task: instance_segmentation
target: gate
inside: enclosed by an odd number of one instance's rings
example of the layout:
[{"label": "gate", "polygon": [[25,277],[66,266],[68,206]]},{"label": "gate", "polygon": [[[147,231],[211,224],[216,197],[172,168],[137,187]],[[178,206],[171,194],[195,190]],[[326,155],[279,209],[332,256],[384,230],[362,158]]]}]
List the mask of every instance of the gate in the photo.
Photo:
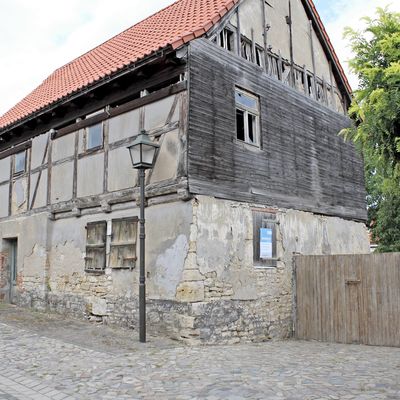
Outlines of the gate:
[{"label": "gate", "polygon": [[389,253],[385,254],[317,256],[295,256],[296,313],[295,334],[298,339],[345,343],[356,343],[374,345],[395,346],[400,347],[400,253]]}]

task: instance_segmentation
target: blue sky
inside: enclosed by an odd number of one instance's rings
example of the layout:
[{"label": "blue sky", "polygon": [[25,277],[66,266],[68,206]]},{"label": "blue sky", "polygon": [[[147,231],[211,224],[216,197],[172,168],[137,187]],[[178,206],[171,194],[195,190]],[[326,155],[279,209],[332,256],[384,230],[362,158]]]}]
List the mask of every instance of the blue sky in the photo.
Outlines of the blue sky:
[{"label": "blue sky", "polygon": [[314,0],[314,3],[324,23],[334,20],[337,16],[337,9],[332,5],[335,4],[332,0]]}]

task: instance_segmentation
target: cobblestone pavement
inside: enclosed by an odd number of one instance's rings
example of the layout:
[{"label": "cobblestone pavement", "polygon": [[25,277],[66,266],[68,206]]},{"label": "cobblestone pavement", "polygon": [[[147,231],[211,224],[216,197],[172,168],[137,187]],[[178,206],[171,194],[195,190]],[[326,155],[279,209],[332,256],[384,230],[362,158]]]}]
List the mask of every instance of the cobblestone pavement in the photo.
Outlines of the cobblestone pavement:
[{"label": "cobblestone pavement", "polygon": [[89,399],[171,399],[175,400],[196,399],[216,400],[221,399],[290,399],[294,400],[319,399],[400,399],[400,349],[391,348],[292,341],[226,346],[208,346],[188,347],[172,341],[151,338],[147,345],[138,344],[135,332],[65,318],[61,316],[38,313],[0,304],[0,400]]}]

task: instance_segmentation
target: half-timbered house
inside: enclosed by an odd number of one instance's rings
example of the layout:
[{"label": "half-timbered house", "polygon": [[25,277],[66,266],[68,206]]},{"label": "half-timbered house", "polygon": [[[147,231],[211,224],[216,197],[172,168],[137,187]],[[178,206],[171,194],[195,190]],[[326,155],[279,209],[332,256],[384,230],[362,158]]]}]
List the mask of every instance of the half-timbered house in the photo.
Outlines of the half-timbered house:
[{"label": "half-timbered house", "polygon": [[160,145],[155,166],[146,175],[146,199],[148,328],[181,339],[206,342],[252,340],[289,336],[292,330],[293,254],[327,254],[368,252],[363,162],[353,147],[337,134],[350,123],[345,114],[351,98],[350,86],[315,8],[311,0],[180,0],[55,71],[35,90],[0,118],[0,300],[36,308],[54,310],[111,323],[137,326],[138,256],[137,242],[138,198],[137,176],[126,148],[143,128]]}]

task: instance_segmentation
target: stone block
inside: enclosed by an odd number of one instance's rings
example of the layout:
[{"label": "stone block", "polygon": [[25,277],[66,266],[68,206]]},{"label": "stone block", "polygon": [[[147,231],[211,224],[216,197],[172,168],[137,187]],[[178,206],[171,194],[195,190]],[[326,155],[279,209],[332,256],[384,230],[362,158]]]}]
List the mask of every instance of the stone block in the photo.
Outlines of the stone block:
[{"label": "stone block", "polygon": [[195,321],[196,318],[194,317],[189,316],[185,315],[177,315],[177,320],[180,327],[184,329],[194,329]]},{"label": "stone block", "polygon": [[180,284],[177,288],[176,296],[176,300],[182,302],[200,302],[204,300],[204,282],[200,282],[184,282]]},{"label": "stone block", "polygon": [[204,276],[196,269],[183,270],[182,281],[202,281],[204,278]]},{"label": "stone block", "polygon": [[94,315],[98,316],[102,316],[107,315],[107,303],[105,299],[93,298],[91,300],[91,313]]}]

